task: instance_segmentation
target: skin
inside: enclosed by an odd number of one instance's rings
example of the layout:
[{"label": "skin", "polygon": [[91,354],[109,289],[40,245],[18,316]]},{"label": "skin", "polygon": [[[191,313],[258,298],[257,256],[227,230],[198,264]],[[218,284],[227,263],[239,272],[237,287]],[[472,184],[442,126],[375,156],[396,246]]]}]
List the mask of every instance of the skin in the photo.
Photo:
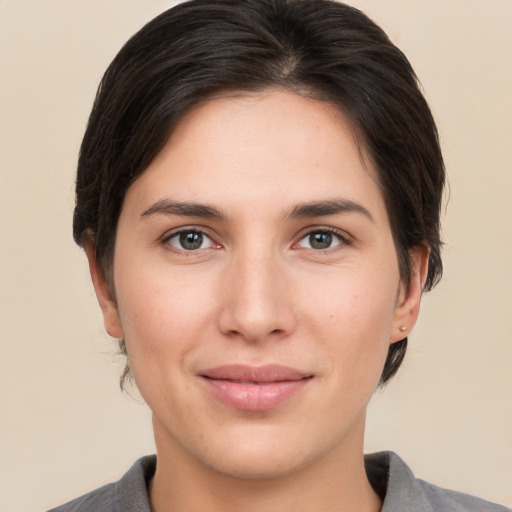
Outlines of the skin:
[{"label": "skin", "polygon": [[[410,286],[402,286],[387,212],[370,163],[364,163],[347,121],[333,106],[272,89],[263,93],[217,98],[190,111],[177,126],[164,149],[127,192],[118,225],[113,272],[116,301],[97,264],[92,246],[86,247],[92,275],[108,333],[117,338],[125,337],[135,383],[152,411],[158,463],[149,493],[153,511],[238,510],[295,511],[380,510],[381,502],[368,483],[363,466],[363,439],[366,407],[378,383],[390,343],[403,339],[416,322],[429,253],[424,247],[411,251],[412,275]],[[243,411],[220,402],[208,390],[199,374],[206,368],[235,363],[249,365],[282,364],[313,375],[305,387],[284,404],[266,411]],[[296,210],[305,204],[342,200],[351,207],[335,212]],[[206,205],[222,214],[222,218],[203,216],[204,212],[162,207],[165,202]],[[180,244],[179,232],[204,232],[201,248],[189,251]],[[327,239],[327,246],[320,250],[311,234]]]}]

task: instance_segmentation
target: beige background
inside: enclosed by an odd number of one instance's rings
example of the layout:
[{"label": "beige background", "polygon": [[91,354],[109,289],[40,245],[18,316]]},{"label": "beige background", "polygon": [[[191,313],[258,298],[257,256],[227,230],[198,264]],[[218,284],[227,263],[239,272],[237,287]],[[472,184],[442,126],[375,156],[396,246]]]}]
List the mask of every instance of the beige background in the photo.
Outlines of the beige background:
[{"label": "beige background", "polygon": [[[173,3],[167,0],[0,0],[0,397],[0,512],[42,511],[119,476],[139,456],[153,450],[149,413],[146,407],[121,394],[117,387],[118,364],[112,355],[114,344],[104,333],[99,312],[88,278],[85,259],[70,237],[74,173],[78,148],[98,81],[104,69],[124,41],[146,21]],[[512,0],[355,0],[351,2],[375,18],[410,58],[421,79],[439,124],[452,189],[444,225],[446,272],[440,287],[424,299],[422,318],[412,337],[406,365],[384,393],[378,393],[370,407],[367,450],[393,449],[402,455],[422,478],[512,505],[512,197]]]}]

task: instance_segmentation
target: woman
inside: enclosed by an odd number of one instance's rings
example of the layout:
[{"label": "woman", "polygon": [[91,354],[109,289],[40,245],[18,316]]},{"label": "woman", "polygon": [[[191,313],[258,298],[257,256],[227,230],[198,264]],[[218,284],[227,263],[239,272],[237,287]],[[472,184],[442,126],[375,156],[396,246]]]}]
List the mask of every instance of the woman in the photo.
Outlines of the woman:
[{"label": "woman", "polygon": [[363,457],[365,411],[374,389],[394,376],[404,357],[408,335],[417,319],[422,291],[431,289],[441,276],[439,213],[445,173],[435,125],[408,61],[377,26],[356,9],[329,1],[242,0],[197,0],[172,8],[148,24],[126,44],[104,75],[82,145],[78,169],[74,237],[84,247],[108,334],[118,338],[128,361],[122,378],[132,378],[152,411],[157,456],[138,460],[123,479],[55,510],[184,510],[374,511],[415,510],[506,510],[475,498],[444,490],[415,479],[405,463],[391,452]]}]

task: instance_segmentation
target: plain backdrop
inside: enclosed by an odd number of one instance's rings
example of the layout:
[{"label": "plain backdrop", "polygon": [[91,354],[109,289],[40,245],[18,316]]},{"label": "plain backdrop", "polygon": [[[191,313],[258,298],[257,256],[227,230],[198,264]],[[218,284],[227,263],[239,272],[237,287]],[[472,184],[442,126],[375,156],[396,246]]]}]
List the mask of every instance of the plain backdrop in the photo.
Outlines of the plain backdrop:
[{"label": "plain backdrop", "polygon": [[[149,412],[141,402],[122,394],[118,388],[119,361],[115,358],[115,342],[105,334],[83,254],[71,241],[74,175],[78,149],[95,92],[104,69],[126,39],[152,17],[174,4],[168,0],[0,0],[0,512],[42,511],[119,477],[138,456],[154,451]],[[436,290],[425,297],[420,321],[412,336],[406,364],[384,392],[377,392],[369,409],[366,451],[394,449],[410,464],[419,477],[512,506],[512,198],[512,0],[352,0],[352,4],[365,11],[386,29],[393,41],[408,55],[420,78],[439,125],[450,183],[450,196],[444,218],[445,277]]]}]

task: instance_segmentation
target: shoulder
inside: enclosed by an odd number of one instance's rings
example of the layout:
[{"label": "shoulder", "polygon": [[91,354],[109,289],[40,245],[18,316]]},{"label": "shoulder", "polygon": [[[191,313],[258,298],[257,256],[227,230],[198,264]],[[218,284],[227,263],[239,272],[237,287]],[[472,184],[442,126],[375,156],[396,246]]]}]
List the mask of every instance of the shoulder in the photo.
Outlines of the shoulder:
[{"label": "shoulder", "polygon": [[156,465],[156,456],[148,456],[137,460],[124,476],[117,482],[108,484],[60,506],[53,509],[47,512],[150,512],[147,490],[147,485],[154,473]]},{"label": "shoulder", "polygon": [[503,506],[486,501],[471,495],[441,488],[416,478],[410,469],[400,457],[392,452],[381,452],[365,456],[365,462],[369,480],[379,494],[384,497],[382,512],[398,512],[404,510],[411,512],[511,512],[511,510]]},{"label": "shoulder", "polygon": [[455,491],[444,489],[420,480],[417,480],[423,489],[424,494],[428,501],[434,506],[434,510],[442,510],[459,512],[510,512],[509,508],[487,501],[471,495]]},{"label": "shoulder", "polygon": [[113,499],[115,484],[112,483],[104,486],[49,511],[47,512],[110,512],[114,510],[114,497]]}]

